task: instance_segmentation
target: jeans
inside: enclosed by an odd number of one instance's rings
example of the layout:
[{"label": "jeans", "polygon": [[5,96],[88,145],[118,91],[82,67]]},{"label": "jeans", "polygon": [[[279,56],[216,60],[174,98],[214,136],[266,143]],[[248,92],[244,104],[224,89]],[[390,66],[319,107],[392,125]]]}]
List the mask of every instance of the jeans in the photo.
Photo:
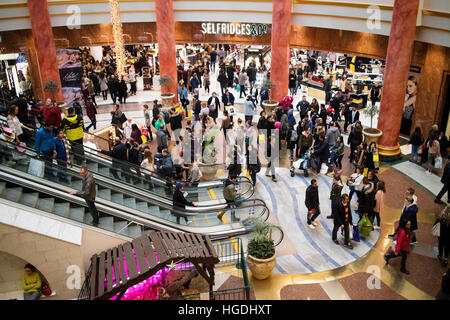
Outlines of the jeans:
[{"label": "jeans", "polygon": [[24,300],[39,300],[39,299],[41,295],[40,291],[31,291],[33,292],[25,293],[24,294]]},{"label": "jeans", "polygon": [[333,163],[340,169],[342,169],[342,161],[344,154],[342,154],[338,156],[333,159]]},{"label": "jeans", "polygon": [[275,178],[275,167],[272,162],[273,161],[270,161],[267,166],[265,174],[268,175],[270,170],[270,172],[273,178],[274,176]]},{"label": "jeans", "polygon": [[240,85],[240,93],[239,97],[242,98],[242,94],[244,94],[244,97],[247,95],[245,85]]},{"label": "jeans", "polygon": [[115,92],[110,91],[111,98],[114,104],[116,103],[117,95]]},{"label": "jeans", "polygon": [[216,65],[216,61],[211,61],[210,65],[211,67],[211,71],[214,72],[215,72],[216,68],[215,69]]},{"label": "jeans", "polygon": [[57,177],[61,179],[61,180],[65,180],[68,181],[66,173],[67,166],[67,162],[62,159],[56,159],[58,164],[57,171]]},{"label": "jeans", "polygon": [[86,131],[90,131],[89,130],[93,125],[94,130],[96,130],[96,119],[94,118],[95,119],[91,119],[91,124],[85,128]]},{"label": "jeans", "polygon": [[193,127],[195,127],[197,121],[201,121],[200,120],[199,114],[194,114],[194,118]]},{"label": "jeans", "polygon": [[307,213],[307,224],[309,225],[319,216],[321,212],[320,211],[320,207],[316,207],[318,208],[315,208],[315,213],[311,215],[309,211]]},{"label": "jeans", "polygon": [[107,94],[108,91],[107,90],[103,90],[102,92],[103,100],[106,100],[107,98],[108,92]]},{"label": "jeans", "polygon": [[388,254],[385,256],[389,259],[400,257],[402,258],[401,261],[401,270],[406,270],[406,264],[407,256],[407,252],[403,250],[400,250],[398,255],[394,253],[390,254]]},{"label": "jeans", "polygon": [[90,213],[93,219],[93,223],[96,224],[98,223],[99,219],[98,212],[95,205],[95,201],[93,200],[85,199],[86,202]]},{"label": "jeans", "polygon": [[380,213],[375,211],[373,211],[374,218],[373,221],[373,225],[375,225],[375,220],[377,220],[377,226],[380,227]]},{"label": "jeans", "polygon": [[[416,162],[418,162],[419,158],[418,157],[418,147],[419,149],[420,145],[412,145],[411,157],[411,161]],[[417,160],[414,160],[415,159]]]},{"label": "jeans", "polygon": [[433,161],[437,158],[437,154],[433,153],[429,153],[428,156],[428,170],[431,171],[433,167]]},{"label": "jeans", "polygon": [[253,89],[256,82],[256,80],[252,80],[254,81],[250,81],[250,94],[251,94]]}]

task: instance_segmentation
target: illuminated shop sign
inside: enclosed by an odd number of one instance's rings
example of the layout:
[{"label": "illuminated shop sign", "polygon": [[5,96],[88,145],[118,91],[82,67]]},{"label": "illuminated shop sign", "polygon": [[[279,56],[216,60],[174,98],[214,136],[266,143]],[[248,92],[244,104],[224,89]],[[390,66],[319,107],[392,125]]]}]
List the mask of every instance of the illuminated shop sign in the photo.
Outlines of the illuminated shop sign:
[{"label": "illuminated shop sign", "polygon": [[253,24],[243,23],[239,24],[227,23],[202,23],[202,34],[224,34],[233,35],[256,36],[260,36],[268,33],[268,28],[266,24]]}]

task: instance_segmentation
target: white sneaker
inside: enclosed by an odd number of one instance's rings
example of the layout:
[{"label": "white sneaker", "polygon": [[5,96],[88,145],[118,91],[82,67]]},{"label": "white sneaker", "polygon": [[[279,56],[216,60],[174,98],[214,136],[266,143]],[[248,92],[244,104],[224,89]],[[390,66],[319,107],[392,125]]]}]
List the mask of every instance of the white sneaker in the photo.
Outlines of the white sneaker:
[{"label": "white sneaker", "polygon": [[427,170],[426,173],[426,174],[431,175],[431,172]]},{"label": "white sneaker", "polygon": [[192,224],[193,222],[192,221],[188,221],[187,224],[188,225]]},{"label": "white sneaker", "polygon": [[315,229],[314,225],[310,224],[308,224],[308,227],[312,229]]},{"label": "white sneaker", "polygon": [[312,223],[314,226],[318,226],[318,223],[316,221],[312,221]]},{"label": "white sneaker", "polygon": [[374,226],[374,229],[377,230],[382,229],[378,226]]}]

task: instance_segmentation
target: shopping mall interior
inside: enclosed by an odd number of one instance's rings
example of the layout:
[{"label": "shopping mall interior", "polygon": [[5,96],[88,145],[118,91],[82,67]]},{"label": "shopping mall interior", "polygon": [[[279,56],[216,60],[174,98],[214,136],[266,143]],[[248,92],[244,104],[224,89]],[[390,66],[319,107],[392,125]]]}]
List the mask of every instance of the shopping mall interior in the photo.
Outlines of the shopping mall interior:
[{"label": "shopping mall interior", "polygon": [[440,300],[450,300],[450,160],[450,2],[446,0],[208,0],[4,0],[0,4],[0,300]]}]

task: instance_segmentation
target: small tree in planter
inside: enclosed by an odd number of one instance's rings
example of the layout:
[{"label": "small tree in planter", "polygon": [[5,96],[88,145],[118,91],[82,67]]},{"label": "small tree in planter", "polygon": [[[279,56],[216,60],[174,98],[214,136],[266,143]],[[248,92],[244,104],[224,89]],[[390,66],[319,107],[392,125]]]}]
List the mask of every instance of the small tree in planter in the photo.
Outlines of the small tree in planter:
[{"label": "small tree in planter", "polygon": [[46,81],[44,85],[44,91],[50,93],[52,99],[55,100],[55,94],[59,92],[59,88],[56,82],[54,81]]},{"label": "small tree in planter", "polygon": [[275,87],[275,86],[274,82],[269,79],[267,79],[263,81],[262,85],[262,89],[267,91],[269,99],[262,102],[263,107],[264,106],[266,114],[270,114],[273,109],[278,105],[278,102],[274,100],[270,100],[270,90]]},{"label": "small tree in planter", "polygon": [[[163,107],[172,107],[173,105],[173,98],[176,96],[172,93],[168,92],[161,94],[162,102]],[[164,91],[167,91],[167,87],[172,81],[171,77],[167,75],[165,75],[160,77],[159,82],[161,86],[161,87],[165,87],[166,90]]]},{"label": "small tree in planter", "polygon": [[276,227],[276,226],[265,221],[260,217],[256,218],[248,218],[245,222],[248,224],[252,225],[251,239],[250,240],[247,247],[247,262],[254,278],[261,280],[269,277],[276,263],[276,258],[274,242],[270,236],[272,228]]},{"label": "small tree in planter", "polygon": [[372,142],[377,142],[378,138],[382,135],[382,131],[376,128],[373,128],[373,118],[379,114],[379,107],[376,105],[369,104],[371,105],[367,107],[363,110],[363,114],[364,114],[370,117],[370,128],[365,128],[363,129],[363,133],[365,137],[365,141],[368,145]]}]

